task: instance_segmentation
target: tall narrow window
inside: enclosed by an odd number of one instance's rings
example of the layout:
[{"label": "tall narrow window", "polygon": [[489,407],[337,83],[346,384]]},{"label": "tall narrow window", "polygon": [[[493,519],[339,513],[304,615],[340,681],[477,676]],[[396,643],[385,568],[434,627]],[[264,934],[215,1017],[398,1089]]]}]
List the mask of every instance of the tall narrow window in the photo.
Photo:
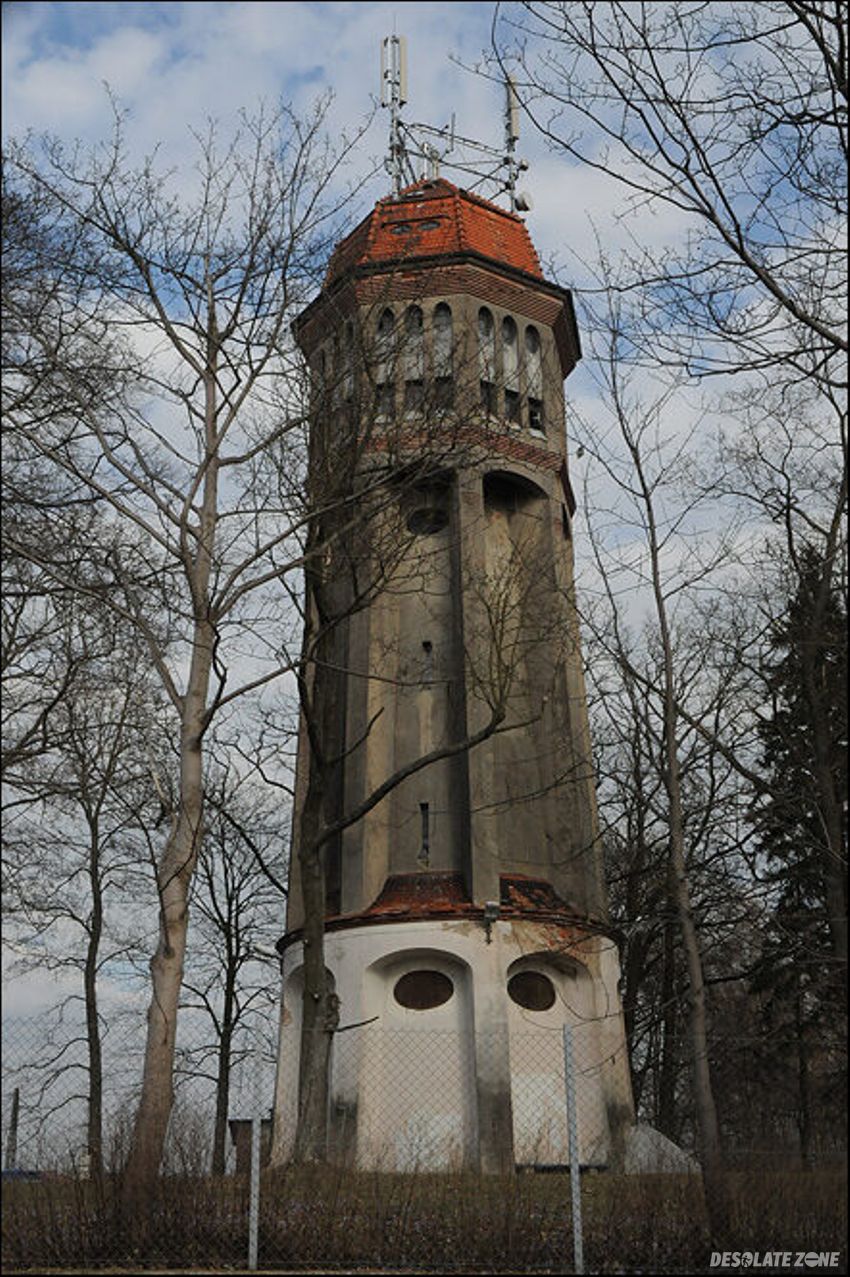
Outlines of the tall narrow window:
[{"label": "tall narrow window", "polygon": [[395,407],[394,348],[395,319],[392,311],[388,308],[383,311],[377,329],[376,356],[375,366],[376,372],[376,411],[379,416],[393,417]]},{"label": "tall narrow window", "polygon": [[509,315],[503,320],[502,327],[504,389],[505,418],[512,423],[518,423],[520,419],[520,397],[517,328],[513,319]]},{"label": "tall narrow window", "polygon": [[421,412],[424,398],[424,352],[423,311],[417,306],[412,306],[407,309],[405,317],[405,338],[403,356],[404,378],[404,412],[409,415]]},{"label": "tall narrow window", "polygon": [[433,317],[434,406],[439,409],[447,409],[452,407],[454,398],[453,371],[453,326],[451,309],[447,304],[441,303],[436,306]]},{"label": "tall narrow window", "polygon": [[542,434],[546,432],[543,412],[543,381],[540,336],[536,328],[530,326],[525,329],[526,379],[527,386],[529,427],[532,432]]},{"label": "tall narrow window", "polygon": [[489,416],[495,413],[495,332],[492,314],[487,308],[480,308],[478,316],[479,360],[480,401],[482,407]]},{"label": "tall narrow window", "polygon": [[420,802],[420,850],[417,860],[424,867],[429,866],[430,856],[430,828],[429,805],[427,802]]}]

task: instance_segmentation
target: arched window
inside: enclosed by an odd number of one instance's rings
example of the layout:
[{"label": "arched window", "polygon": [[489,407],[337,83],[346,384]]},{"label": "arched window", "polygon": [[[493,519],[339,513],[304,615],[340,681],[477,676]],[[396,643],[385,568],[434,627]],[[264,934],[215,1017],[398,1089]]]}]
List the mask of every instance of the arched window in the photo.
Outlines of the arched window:
[{"label": "arched window", "polygon": [[387,308],[382,312],[377,328],[376,357],[375,365],[376,371],[376,411],[379,416],[390,417],[394,415],[395,401],[394,368],[394,344],[395,318],[391,309]]},{"label": "arched window", "polygon": [[502,331],[505,416],[509,422],[519,423],[520,419],[519,358],[518,353],[517,327],[515,321],[507,315],[502,322]]},{"label": "arched window", "polygon": [[492,415],[495,411],[495,332],[492,314],[487,308],[481,308],[478,314],[480,403],[485,412]]},{"label": "arched window", "polygon": [[423,312],[419,306],[409,306],[405,316],[405,335],[403,355],[404,381],[404,408],[406,414],[414,414],[422,411],[424,396],[424,343]]},{"label": "arched window", "polygon": [[433,355],[434,377],[434,399],[436,408],[451,408],[453,404],[453,325],[451,309],[446,303],[439,303],[435,308],[433,318]]},{"label": "arched window", "polygon": [[529,326],[525,330],[526,381],[528,401],[529,428],[536,433],[545,433],[543,410],[543,380],[540,336],[536,328]]}]

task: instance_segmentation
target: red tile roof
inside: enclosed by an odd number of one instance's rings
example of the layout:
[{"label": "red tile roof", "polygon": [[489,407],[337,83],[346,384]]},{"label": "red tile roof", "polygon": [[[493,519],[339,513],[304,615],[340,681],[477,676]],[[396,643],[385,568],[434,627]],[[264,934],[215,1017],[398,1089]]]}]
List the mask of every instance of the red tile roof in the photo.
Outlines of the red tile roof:
[{"label": "red tile roof", "polygon": [[427,179],[414,184],[399,195],[379,201],[371,213],[337,247],[331,259],[325,284],[331,283],[355,268],[394,261],[404,262],[459,252],[473,252],[497,263],[509,266],[541,279],[543,273],[526,226],[518,216],[443,179]]}]

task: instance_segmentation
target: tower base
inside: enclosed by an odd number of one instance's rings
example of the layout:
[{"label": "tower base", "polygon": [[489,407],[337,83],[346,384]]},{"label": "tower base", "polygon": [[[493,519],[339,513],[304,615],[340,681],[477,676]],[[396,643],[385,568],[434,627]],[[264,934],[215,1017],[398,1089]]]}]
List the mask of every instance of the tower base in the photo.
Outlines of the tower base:
[{"label": "tower base", "polygon": [[[329,1126],[329,1161],[362,1169],[398,1172],[473,1170],[500,1174],[521,1166],[541,1168],[569,1167],[563,1040],[563,1025],[573,1026],[580,1162],[584,1166],[618,1166],[633,1110],[617,984],[619,969],[614,942],[597,931],[545,921],[488,917],[476,916],[391,922],[353,920],[326,934],[326,962],[342,1009],[332,1051]],[[297,1119],[302,987],[302,945],[297,941],[286,948],[272,1155],[272,1164],[285,1164],[292,1157]]]}]

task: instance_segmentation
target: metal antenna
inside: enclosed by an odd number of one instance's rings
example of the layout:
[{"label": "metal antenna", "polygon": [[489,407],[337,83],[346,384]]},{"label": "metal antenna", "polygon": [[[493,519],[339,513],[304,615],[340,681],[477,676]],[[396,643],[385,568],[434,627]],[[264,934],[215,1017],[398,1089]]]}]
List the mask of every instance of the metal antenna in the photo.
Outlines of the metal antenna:
[{"label": "metal antenna", "polygon": [[381,106],[390,108],[390,140],[389,155],[386,166],[393,180],[394,195],[398,195],[404,185],[406,156],[401,129],[400,111],[407,101],[407,42],[405,37],[394,34],[383,39],[381,54]]},{"label": "metal antenna", "polygon": [[[530,195],[517,191],[518,175],[528,168],[527,162],[516,158],[516,145],[519,135],[519,103],[513,79],[506,80],[505,139],[503,148],[494,147],[456,133],[454,114],[449,124],[440,129],[422,123],[408,124],[401,119],[401,108],[407,103],[407,43],[405,37],[394,34],[383,39],[381,54],[381,105],[390,109],[389,153],[385,166],[392,179],[394,196],[399,196],[404,186],[415,183],[418,177],[438,178],[441,165],[469,175],[476,179],[466,187],[471,191],[484,184],[497,186],[494,195],[508,193],[511,212],[526,211],[532,207]],[[423,168],[417,175],[413,160],[423,161]]]},{"label": "metal antenna", "polygon": [[518,162],[516,158],[516,146],[519,136],[519,104],[513,79],[507,75],[505,85],[506,96],[505,107],[505,163],[507,167],[507,187],[509,195],[511,212],[515,212],[517,208],[516,189],[516,184],[518,173]]}]

